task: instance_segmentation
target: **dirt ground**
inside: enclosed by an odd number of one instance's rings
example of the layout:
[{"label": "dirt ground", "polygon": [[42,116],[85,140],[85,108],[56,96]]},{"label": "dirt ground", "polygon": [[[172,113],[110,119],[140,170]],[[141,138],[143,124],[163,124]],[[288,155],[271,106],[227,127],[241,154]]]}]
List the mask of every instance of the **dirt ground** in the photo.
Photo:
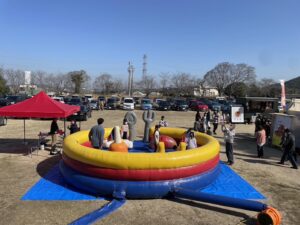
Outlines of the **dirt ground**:
[{"label": "dirt ground", "polygon": [[[99,201],[21,201],[20,198],[50,169],[60,160],[60,156],[49,156],[49,150],[40,151],[38,156],[33,155],[32,159],[28,154],[28,149],[32,146],[37,144],[37,134],[41,131],[48,132],[51,121],[26,120],[26,137],[28,144],[23,145],[23,120],[8,120],[7,126],[0,127],[0,213],[1,217],[0,224],[33,224],[67,224],[90,212],[99,208],[107,202],[103,200]],[[235,163],[232,168],[250,183],[267,198],[266,203],[276,208],[282,213],[284,225],[296,225],[300,223],[300,187],[299,170],[291,169],[289,163],[283,166],[275,163],[279,161],[281,154],[280,150],[268,147],[265,148],[265,158],[261,159],[256,158],[256,148],[253,125],[238,125],[236,141],[234,145]],[[251,225],[257,224],[255,218],[257,213],[253,212],[186,200],[177,200],[158,199],[154,200],[128,200],[125,205],[96,224],[106,224],[127,225],[131,224],[152,225],[160,224],[165,225],[178,224],[217,225],[215,224],[230,225],[244,224]],[[81,122],[81,129],[88,129],[96,123],[96,119],[101,116],[105,119],[104,125],[108,127],[120,125],[126,111],[113,111],[93,112],[93,117],[86,122]],[[161,115],[165,115],[170,127],[192,127],[194,119],[194,112],[173,112],[157,112],[156,121],[158,121]],[[138,134],[142,137],[143,131],[142,111],[136,111],[139,119],[137,125]],[[224,144],[220,128],[215,136],[221,142],[221,159],[225,161]],[[63,122],[59,121],[59,126],[63,128]]]}]

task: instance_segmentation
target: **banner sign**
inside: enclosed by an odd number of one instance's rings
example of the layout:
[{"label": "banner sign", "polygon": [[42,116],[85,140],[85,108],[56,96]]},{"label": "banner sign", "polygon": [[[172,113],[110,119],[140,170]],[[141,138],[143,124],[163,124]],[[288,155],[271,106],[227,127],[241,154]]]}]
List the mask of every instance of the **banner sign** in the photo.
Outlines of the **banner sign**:
[{"label": "banner sign", "polygon": [[240,106],[232,106],[231,109],[231,123],[244,123],[244,107]]}]

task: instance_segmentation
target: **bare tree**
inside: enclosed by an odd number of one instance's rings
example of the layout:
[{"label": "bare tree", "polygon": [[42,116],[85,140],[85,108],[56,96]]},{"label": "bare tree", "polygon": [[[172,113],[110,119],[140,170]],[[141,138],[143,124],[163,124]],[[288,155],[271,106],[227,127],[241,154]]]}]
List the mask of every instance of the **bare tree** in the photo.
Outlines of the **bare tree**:
[{"label": "bare tree", "polygon": [[164,91],[166,88],[170,86],[170,74],[168,73],[162,73],[159,75],[160,81],[160,88]]},{"label": "bare tree", "polygon": [[232,65],[231,72],[231,76],[229,77],[230,83],[235,83],[239,82],[246,83],[251,83],[255,82],[256,76],[255,72],[255,68],[246,64],[242,63],[240,64]]},{"label": "bare tree", "polygon": [[218,64],[215,68],[214,68],[206,73],[204,77],[205,82],[213,87],[216,87],[220,95],[223,95],[224,93],[225,88],[230,84],[239,82],[248,83],[255,81],[256,76],[254,67],[248,65],[243,63],[235,65],[236,64],[231,64],[227,62],[226,62]]},{"label": "bare tree", "polygon": [[75,87],[75,93],[79,93],[78,94],[81,92],[82,86],[87,79],[88,79],[88,74],[87,76],[86,71],[82,70],[78,71],[75,71],[69,72],[69,74],[73,83],[74,83]]},{"label": "bare tree", "polygon": [[36,85],[41,88],[45,90],[47,89],[46,82],[47,84],[47,73],[43,71],[32,71],[31,76],[31,80],[32,84]]},{"label": "bare tree", "polygon": [[173,75],[171,80],[173,85],[172,86],[176,89],[177,95],[190,95],[191,93],[191,92],[196,85],[195,84],[195,78],[190,75],[191,74],[185,73],[178,73]]},{"label": "bare tree", "polygon": [[258,83],[257,81],[257,85],[260,89],[260,92],[262,96],[269,97],[275,97],[276,95],[279,96],[280,94],[280,86],[278,85],[276,85],[276,81],[274,79],[270,78],[262,78]]},{"label": "bare tree", "polygon": [[151,75],[143,75],[141,80],[137,83],[138,87],[142,89],[145,93],[148,96],[151,92],[152,91],[155,89],[156,82],[155,81],[155,77]]},{"label": "bare tree", "polygon": [[20,89],[20,85],[24,84],[25,82],[25,78],[24,71],[20,70],[6,69],[8,70],[4,70],[4,77],[6,78],[7,82],[7,83],[10,87],[12,93],[18,93]]},{"label": "bare tree", "polygon": [[113,90],[114,88],[115,92],[120,93],[124,90],[124,84],[122,80],[120,79],[115,79],[113,82]]},{"label": "bare tree", "polygon": [[114,87],[114,83],[111,75],[106,73],[104,73],[97,77],[96,78],[94,82],[94,89],[95,89],[100,92],[106,94],[108,94],[112,92]]}]

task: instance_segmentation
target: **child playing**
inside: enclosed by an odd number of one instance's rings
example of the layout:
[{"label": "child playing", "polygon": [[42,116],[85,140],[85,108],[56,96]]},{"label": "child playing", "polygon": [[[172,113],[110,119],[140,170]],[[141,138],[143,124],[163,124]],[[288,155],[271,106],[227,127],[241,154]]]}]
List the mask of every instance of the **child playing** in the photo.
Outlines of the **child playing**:
[{"label": "child playing", "polygon": [[164,116],[161,116],[161,120],[159,122],[159,126],[162,127],[167,127],[168,125],[167,121],[164,120]]},{"label": "child playing", "polygon": [[194,135],[194,132],[190,132],[189,136],[187,140],[187,149],[192,149],[197,148],[197,141]]},{"label": "child playing", "polygon": [[156,152],[159,144],[160,135],[159,130],[160,126],[158,125],[155,126],[154,137],[154,149]]},{"label": "child playing", "polygon": [[122,139],[128,139],[129,133],[129,129],[127,119],[124,119],[123,121],[123,125],[121,127],[121,135]]}]

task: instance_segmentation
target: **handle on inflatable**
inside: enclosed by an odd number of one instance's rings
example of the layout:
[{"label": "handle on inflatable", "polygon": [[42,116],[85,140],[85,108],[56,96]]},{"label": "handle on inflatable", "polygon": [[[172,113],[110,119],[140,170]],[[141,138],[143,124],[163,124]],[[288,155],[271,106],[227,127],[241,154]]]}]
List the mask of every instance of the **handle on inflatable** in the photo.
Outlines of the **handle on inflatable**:
[{"label": "handle on inflatable", "polygon": [[180,143],[177,149],[179,151],[185,151],[186,149],[187,144],[184,142],[180,142]]},{"label": "handle on inflatable", "polygon": [[159,142],[158,149],[157,149],[159,153],[165,153],[165,143],[163,142]]}]

